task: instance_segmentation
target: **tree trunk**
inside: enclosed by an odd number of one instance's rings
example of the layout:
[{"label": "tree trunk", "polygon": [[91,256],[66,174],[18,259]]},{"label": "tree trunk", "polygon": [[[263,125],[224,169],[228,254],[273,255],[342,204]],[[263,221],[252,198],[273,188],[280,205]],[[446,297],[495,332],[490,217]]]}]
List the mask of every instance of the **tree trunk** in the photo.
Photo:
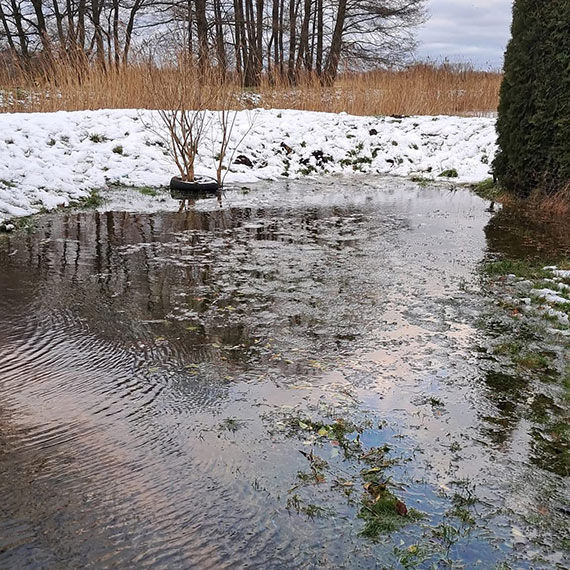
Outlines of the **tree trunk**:
[{"label": "tree trunk", "polygon": [[117,71],[120,69],[120,51],[119,28],[119,0],[113,0],[113,18],[112,22],[113,46],[113,58],[115,67]]},{"label": "tree trunk", "polygon": [[43,50],[49,55],[51,52],[51,47],[45,19],[43,12],[42,0],[32,0],[34,11],[36,18],[36,24]]},{"label": "tree trunk", "polygon": [[12,36],[11,32],[9,28],[7,18],[0,1],[0,18],[9,47],[13,54],[16,54],[17,52]]},{"label": "tree trunk", "polygon": [[284,24],[285,10],[285,0],[280,0],[279,17],[279,74],[282,79],[284,76],[284,32],[285,28]]},{"label": "tree trunk", "polygon": [[209,65],[208,48],[208,27],[206,15],[206,0],[195,0],[198,49],[198,62],[200,73],[204,75]]},{"label": "tree trunk", "polygon": [[338,8],[336,21],[332,39],[331,46],[323,76],[323,81],[325,85],[332,85],[336,79],[342,46],[342,41],[346,12],[347,0],[339,0],[339,4]]},{"label": "tree trunk", "polygon": [[225,78],[227,70],[227,63],[225,47],[223,35],[223,24],[220,0],[214,0],[215,25],[216,35],[216,51],[218,63],[222,79]]},{"label": "tree trunk", "polygon": [[299,41],[299,47],[296,64],[296,75],[302,66],[309,54],[309,30],[311,11],[311,0],[304,0],[304,12]]},{"label": "tree trunk", "polygon": [[274,64],[273,77],[274,81],[279,68],[279,4],[279,0],[273,0],[272,7],[272,34],[271,38],[270,43],[273,49],[273,54]]},{"label": "tree trunk", "polygon": [[290,84],[295,84],[295,72],[294,68],[296,44],[296,11],[295,0],[290,0],[289,9],[289,46],[288,69],[288,79]]},{"label": "tree trunk", "polygon": [[192,61],[194,52],[193,45],[193,19],[192,0],[187,0],[187,17],[188,21],[187,28],[187,32],[188,36],[187,41],[187,49],[190,63]]},{"label": "tree trunk", "polygon": [[58,38],[60,51],[63,52],[65,49],[67,41],[63,26],[63,21],[64,17],[59,8],[58,0],[53,0],[52,2],[56,24]]},{"label": "tree trunk", "polygon": [[323,56],[323,51],[324,21],[323,6],[323,0],[317,0],[317,35],[316,58],[316,70],[318,75],[321,76],[322,74]]},{"label": "tree trunk", "polygon": [[94,38],[96,50],[96,60],[99,66],[104,70],[106,69],[105,60],[105,53],[103,33],[100,18],[103,5],[97,0],[91,0],[91,5],[92,13],[91,15],[94,28]]},{"label": "tree trunk", "polygon": [[234,16],[235,20],[234,24],[235,30],[235,48],[236,70],[242,79],[242,84],[244,81],[245,67],[246,63],[245,44],[245,35],[243,11],[243,7],[242,0],[234,0]]}]

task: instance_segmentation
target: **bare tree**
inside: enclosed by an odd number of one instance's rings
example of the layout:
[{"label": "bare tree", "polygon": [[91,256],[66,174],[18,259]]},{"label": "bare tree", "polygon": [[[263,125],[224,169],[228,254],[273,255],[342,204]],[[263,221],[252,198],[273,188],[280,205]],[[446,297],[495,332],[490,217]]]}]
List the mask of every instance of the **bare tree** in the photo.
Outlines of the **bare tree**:
[{"label": "bare tree", "polygon": [[104,70],[128,65],[138,31],[145,34],[150,44],[154,26],[160,26],[173,42],[176,29],[183,29],[183,38],[173,48],[190,61],[197,60],[199,72],[203,75],[215,68],[223,81],[228,71],[234,70],[246,88],[260,85],[263,70],[267,71],[272,80],[287,78],[293,85],[301,73],[315,73],[327,86],[334,82],[340,70],[358,66],[389,65],[404,61],[414,49],[414,29],[425,17],[425,0],[0,0],[0,45],[23,62],[30,62],[37,53],[53,57],[66,58],[81,70],[94,63]]}]

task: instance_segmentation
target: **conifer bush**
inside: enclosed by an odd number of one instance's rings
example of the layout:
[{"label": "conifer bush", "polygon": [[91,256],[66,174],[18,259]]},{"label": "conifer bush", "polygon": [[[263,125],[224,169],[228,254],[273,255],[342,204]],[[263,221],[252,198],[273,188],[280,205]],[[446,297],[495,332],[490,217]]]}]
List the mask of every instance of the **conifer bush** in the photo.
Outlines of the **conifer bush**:
[{"label": "conifer bush", "polygon": [[494,162],[494,172],[500,184],[506,189],[522,197],[528,197],[534,190],[550,194],[564,190],[570,194],[570,0],[515,0],[513,7],[512,36],[505,53],[504,78],[501,87],[497,126],[499,152]]}]

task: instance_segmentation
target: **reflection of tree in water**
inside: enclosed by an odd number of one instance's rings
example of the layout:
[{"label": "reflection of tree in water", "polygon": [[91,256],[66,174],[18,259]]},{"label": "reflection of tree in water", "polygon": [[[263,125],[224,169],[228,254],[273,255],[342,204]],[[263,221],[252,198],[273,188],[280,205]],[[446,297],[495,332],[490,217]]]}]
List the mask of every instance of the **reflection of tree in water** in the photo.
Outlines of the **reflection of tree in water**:
[{"label": "reflection of tree in water", "polygon": [[[505,449],[512,444],[516,430],[526,426],[531,442],[530,461],[541,468],[563,476],[570,475],[570,414],[568,403],[554,396],[557,391],[552,388],[560,379],[552,376],[553,370],[516,371],[511,364],[506,371],[499,371],[495,365],[492,370],[484,370],[484,378],[489,404],[495,412],[484,416],[486,424],[483,430],[487,437],[500,449]],[[564,223],[551,220],[533,220],[528,212],[505,207],[494,215],[485,228],[489,255],[503,259],[527,259],[545,265],[566,258],[570,252],[570,236]],[[545,351],[542,335],[523,319],[515,319],[509,315],[495,312],[484,320],[484,331],[489,338],[501,339],[522,344],[523,350],[529,349]],[[489,364],[482,362],[484,367],[489,368]]]},{"label": "reflection of tree in water", "polygon": [[505,449],[512,440],[513,434],[521,419],[521,408],[527,396],[528,383],[524,378],[494,371],[486,371],[484,375],[485,386],[488,390],[488,399],[495,412],[484,417],[488,425],[483,431],[492,443],[499,449]]},{"label": "reflection of tree in water", "polygon": [[544,394],[535,394],[530,405],[530,418],[535,424],[531,431],[533,438],[533,462],[542,468],[564,477],[570,476],[570,410],[566,407],[558,405],[553,398]]},{"label": "reflection of tree in water", "polygon": [[490,220],[485,229],[485,233],[489,252],[493,254],[500,254],[508,259],[513,258],[517,259],[522,258],[550,261],[570,256],[570,234],[566,220],[554,219],[545,216],[537,218],[536,213],[510,207],[503,207]]},{"label": "reflection of tree in water", "polygon": [[[273,365],[285,362],[283,351],[319,354],[324,350],[335,351],[350,338],[354,339],[359,326],[366,323],[361,309],[367,293],[377,295],[377,283],[353,254],[367,244],[373,233],[359,207],[328,206],[286,210],[263,208],[248,208],[205,211],[188,210],[152,215],[111,212],[74,213],[47,217],[37,233],[26,238],[15,236],[5,263],[32,267],[38,280],[43,304],[54,320],[71,311],[99,337],[131,347],[141,346],[185,363],[209,361],[240,366],[270,360]],[[374,231],[379,236],[390,231],[389,225]],[[376,268],[381,253],[373,261]]]}]

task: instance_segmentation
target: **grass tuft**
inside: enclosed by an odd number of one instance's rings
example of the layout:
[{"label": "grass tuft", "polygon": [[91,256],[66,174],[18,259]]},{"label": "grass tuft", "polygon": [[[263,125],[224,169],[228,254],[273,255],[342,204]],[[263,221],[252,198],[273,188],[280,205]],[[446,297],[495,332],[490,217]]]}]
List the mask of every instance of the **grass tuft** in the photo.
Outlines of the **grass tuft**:
[{"label": "grass tuft", "polygon": [[486,263],[483,268],[484,272],[490,276],[499,276],[514,275],[521,278],[528,279],[542,279],[550,277],[551,273],[547,270],[542,269],[544,264],[538,265],[527,260],[515,259],[505,259]]}]

